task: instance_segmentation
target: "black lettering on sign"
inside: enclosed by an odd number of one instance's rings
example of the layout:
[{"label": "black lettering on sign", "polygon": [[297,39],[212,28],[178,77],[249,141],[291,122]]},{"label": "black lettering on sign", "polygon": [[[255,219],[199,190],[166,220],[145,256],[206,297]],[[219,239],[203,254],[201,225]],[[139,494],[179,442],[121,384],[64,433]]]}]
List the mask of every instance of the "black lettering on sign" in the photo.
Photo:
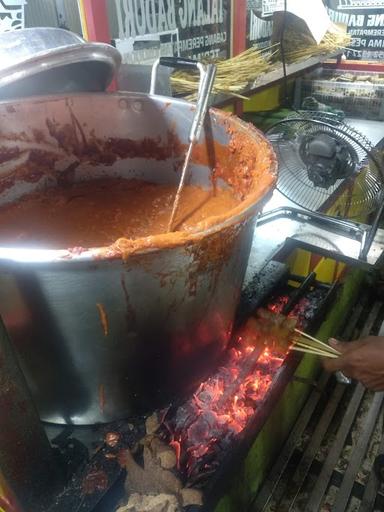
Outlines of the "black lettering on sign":
[{"label": "black lettering on sign", "polygon": [[247,32],[246,36],[247,40],[247,46],[249,47],[264,48],[270,46],[271,42],[271,38],[273,29],[273,24],[272,20],[262,18],[260,13],[253,10],[248,3],[247,16]]},{"label": "black lettering on sign", "polygon": [[343,23],[347,25],[347,29],[352,37],[351,43],[347,46],[351,49],[346,51],[347,58],[367,60],[371,60],[381,59],[382,53],[377,51],[377,48],[384,48],[384,0],[326,0],[329,14],[332,20],[337,23]]},{"label": "black lettering on sign", "polygon": [[168,54],[189,57],[201,57],[202,53],[198,50],[204,47],[208,49],[203,55],[215,55],[215,57],[229,57],[229,39],[227,35],[230,30],[230,0],[115,0],[119,38],[115,40],[117,46],[123,54],[124,61],[129,62],[138,44],[141,51],[146,45],[152,48],[158,47],[157,53],[161,55]]}]

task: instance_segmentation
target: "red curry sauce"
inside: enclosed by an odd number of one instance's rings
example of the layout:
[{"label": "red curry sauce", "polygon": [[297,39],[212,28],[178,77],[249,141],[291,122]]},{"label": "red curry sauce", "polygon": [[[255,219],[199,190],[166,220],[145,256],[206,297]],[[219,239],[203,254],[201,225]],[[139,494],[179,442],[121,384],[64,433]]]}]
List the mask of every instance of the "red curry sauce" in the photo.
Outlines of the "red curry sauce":
[{"label": "red curry sauce", "polygon": [[[120,178],[112,178],[74,184],[70,186],[54,188],[41,192],[31,194],[9,205],[0,208],[0,243],[4,246],[21,246],[40,247],[56,249],[70,247],[95,247],[109,245],[119,238],[133,239],[165,233],[167,228],[176,191],[176,186],[155,184],[134,180],[127,180]],[[187,230],[207,218],[226,214],[239,203],[230,189],[212,191],[189,185],[184,188],[177,217],[178,229]]]}]

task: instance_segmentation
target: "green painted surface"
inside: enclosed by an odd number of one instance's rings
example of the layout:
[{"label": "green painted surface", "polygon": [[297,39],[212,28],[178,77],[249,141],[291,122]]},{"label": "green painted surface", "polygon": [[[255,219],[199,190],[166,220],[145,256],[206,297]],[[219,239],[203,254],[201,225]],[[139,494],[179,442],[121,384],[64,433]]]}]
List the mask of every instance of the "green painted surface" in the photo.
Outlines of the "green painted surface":
[{"label": "green painted surface", "polygon": [[[251,510],[250,505],[258,491],[285,440],[289,434],[311,390],[310,385],[291,380],[262,430],[255,440],[243,464],[238,468],[237,475],[233,481],[229,491],[222,499],[216,508],[215,512],[235,512]],[[327,315],[327,319],[322,325],[317,334],[318,339],[325,340],[340,329],[348,318],[351,308],[357,299],[365,274],[359,270],[353,270],[346,277],[332,309]],[[296,376],[312,380],[316,378],[320,370],[319,359],[315,356],[305,355],[296,371]]]}]

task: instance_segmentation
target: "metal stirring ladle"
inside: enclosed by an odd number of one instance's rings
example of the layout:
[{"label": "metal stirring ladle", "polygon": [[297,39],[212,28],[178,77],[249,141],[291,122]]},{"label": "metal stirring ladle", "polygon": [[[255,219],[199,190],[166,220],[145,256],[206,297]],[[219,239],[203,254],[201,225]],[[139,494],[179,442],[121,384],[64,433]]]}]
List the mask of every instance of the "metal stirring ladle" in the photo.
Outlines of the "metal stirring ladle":
[{"label": "metal stirring ladle", "polygon": [[208,102],[215,78],[216,70],[216,66],[212,64],[205,65],[199,62],[193,60],[176,57],[162,57],[154,63],[152,70],[150,93],[152,96],[155,92],[155,88],[157,75],[157,70],[159,65],[175,68],[193,70],[199,69],[200,75],[200,79],[196,109],[189,135],[189,146],[184,161],[180,180],[174,201],[170,219],[168,225],[167,232],[172,232],[174,227],[174,223],[185,181],[194,145],[198,142],[205,119],[208,108]]}]

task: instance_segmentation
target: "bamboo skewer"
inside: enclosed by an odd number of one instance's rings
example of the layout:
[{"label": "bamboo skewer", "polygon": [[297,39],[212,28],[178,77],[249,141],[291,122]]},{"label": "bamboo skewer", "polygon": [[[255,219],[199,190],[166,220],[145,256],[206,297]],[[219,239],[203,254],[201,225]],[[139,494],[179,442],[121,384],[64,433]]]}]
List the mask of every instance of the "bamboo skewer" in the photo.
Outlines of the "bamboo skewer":
[{"label": "bamboo skewer", "polygon": [[335,354],[334,354],[327,352],[322,352],[324,353],[314,350],[301,348],[299,347],[294,346],[290,348],[292,349],[291,350],[305,353],[310,354],[321,356],[322,357],[335,358],[339,357]]},{"label": "bamboo skewer", "polygon": [[351,42],[351,36],[338,26],[333,24],[330,30],[325,35],[322,41],[318,45],[309,33],[305,31],[297,30],[297,27],[290,27],[286,30],[284,40],[286,58],[290,62],[295,62],[309,58],[316,55],[320,55],[337,51],[344,51],[349,49],[345,47]]},{"label": "bamboo skewer", "polygon": [[[232,58],[225,60],[220,60],[216,62],[217,73],[213,87],[213,92],[217,94],[228,94],[243,99],[247,99],[242,93],[247,87],[251,83],[262,74],[269,70],[271,57],[278,52],[276,44],[266,49],[260,50],[255,48],[251,48]],[[180,71],[178,71],[171,76],[172,86],[176,92],[181,93],[189,94],[188,99],[194,100],[197,94],[198,82],[198,76]]]},{"label": "bamboo skewer", "polygon": [[327,353],[338,356],[340,354],[335,354],[335,353],[328,350],[324,349],[320,347],[317,347],[312,344],[300,341],[301,340],[294,340],[292,344],[294,346],[298,346],[302,348],[306,348],[311,350],[315,350],[320,353]]},{"label": "bamboo skewer", "polygon": [[293,337],[292,342],[291,350],[321,356],[319,357],[338,358],[341,354],[339,351],[318,339],[298,329],[294,329],[294,332],[299,336]]},{"label": "bamboo skewer", "polygon": [[[215,61],[217,71],[213,90],[214,94],[226,94],[241,99],[249,99],[243,94],[250,85],[254,84],[258,77],[269,71],[272,63],[279,60],[281,56],[280,43],[276,43],[267,48],[262,49],[250,48],[239,54],[229,59]],[[334,23],[318,45],[309,32],[295,26],[286,28],[284,39],[284,53],[288,62],[297,62],[318,55],[325,55],[331,52],[340,51],[346,51],[352,37]],[[198,75],[178,71],[171,76],[172,88],[179,94],[187,95],[187,99],[192,101],[196,99],[198,88]]]},{"label": "bamboo skewer", "polygon": [[295,332],[304,338],[305,338],[312,341],[318,346],[320,346],[327,350],[328,350],[338,355],[342,354],[336,349],[332,347],[326,343],[321,341],[316,338],[312,337],[311,335],[307,334],[302,331],[298,329],[295,329]]}]

